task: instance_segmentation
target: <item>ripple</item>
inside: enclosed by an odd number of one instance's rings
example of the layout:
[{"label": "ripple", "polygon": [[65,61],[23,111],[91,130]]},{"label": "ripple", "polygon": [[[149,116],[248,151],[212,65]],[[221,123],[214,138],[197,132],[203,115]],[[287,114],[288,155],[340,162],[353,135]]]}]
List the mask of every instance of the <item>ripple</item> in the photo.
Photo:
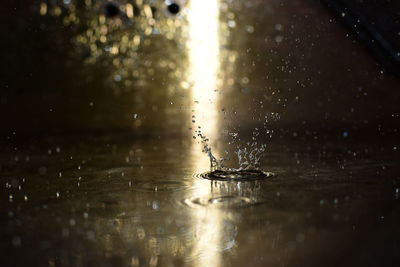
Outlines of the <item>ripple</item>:
[{"label": "ripple", "polygon": [[132,189],[136,191],[145,192],[159,192],[178,191],[183,190],[187,188],[187,184],[186,186],[183,182],[175,181],[165,181],[149,182],[135,181],[137,182],[132,182]]},{"label": "ripple", "polygon": [[267,172],[260,170],[228,170],[224,171],[220,170],[215,170],[217,171],[207,172],[196,175],[196,177],[204,178],[209,180],[230,181],[234,180],[235,181],[242,181],[261,180],[266,179],[275,175],[271,172]]},{"label": "ripple", "polygon": [[194,197],[185,199],[184,202],[187,206],[194,208],[203,207],[240,207],[253,205],[259,203],[256,200],[248,197],[242,196],[221,196],[217,197],[213,197],[209,198],[205,197]]}]

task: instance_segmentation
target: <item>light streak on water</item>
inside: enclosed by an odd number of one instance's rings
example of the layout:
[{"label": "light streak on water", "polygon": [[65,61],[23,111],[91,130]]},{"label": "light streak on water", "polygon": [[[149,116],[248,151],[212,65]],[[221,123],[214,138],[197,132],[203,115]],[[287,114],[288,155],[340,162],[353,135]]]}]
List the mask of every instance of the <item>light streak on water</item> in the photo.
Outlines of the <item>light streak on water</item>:
[{"label": "light streak on water", "polygon": [[[192,85],[192,99],[195,103],[193,106],[196,125],[201,126],[201,132],[212,140],[216,139],[217,133],[217,98],[219,62],[219,13],[218,2],[215,0],[192,0],[189,4],[188,22],[189,38],[187,45],[189,61],[189,81]],[[192,215],[193,223],[193,232],[194,244],[192,253],[195,266],[219,266],[221,262],[219,249],[221,241],[222,219],[221,209],[206,206],[193,209]],[[193,146],[194,152],[195,170],[209,171],[209,160],[206,154],[201,153],[201,147],[197,144],[199,137],[194,142]],[[190,193],[190,197],[193,196],[206,198],[211,197],[210,186],[210,181],[194,180],[194,186],[195,190]]]}]

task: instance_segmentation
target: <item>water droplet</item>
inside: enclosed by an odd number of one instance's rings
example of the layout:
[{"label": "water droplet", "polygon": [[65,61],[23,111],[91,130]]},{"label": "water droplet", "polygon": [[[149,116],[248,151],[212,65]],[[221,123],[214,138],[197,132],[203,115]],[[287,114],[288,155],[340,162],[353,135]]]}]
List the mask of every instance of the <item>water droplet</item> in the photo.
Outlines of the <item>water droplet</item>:
[{"label": "water droplet", "polygon": [[254,27],[250,25],[247,25],[246,27],[246,31],[249,33],[253,33],[254,31]]},{"label": "water droplet", "polygon": [[279,43],[283,41],[283,36],[279,35],[278,34],[275,38],[276,43]]},{"label": "water droplet", "polygon": [[122,79],[121,75],[118,74],[114,76],[114,79],[116,82],[120,82]]},{"label": "water droplet", "polygon": [[69,221],[70,226],[72,227],[76,225],[76,222],[72,217]]},{"label": "water droplet", "polygon": [[155,210],[159,210],[159,206],[157,202],[155,200],[152,204],[152,208]]},{"label": "water droplet", "polygon": [[278,23],[277,25],[276,23],[274,27],[276,31],[283,31],[284,27],[283,25]]}]

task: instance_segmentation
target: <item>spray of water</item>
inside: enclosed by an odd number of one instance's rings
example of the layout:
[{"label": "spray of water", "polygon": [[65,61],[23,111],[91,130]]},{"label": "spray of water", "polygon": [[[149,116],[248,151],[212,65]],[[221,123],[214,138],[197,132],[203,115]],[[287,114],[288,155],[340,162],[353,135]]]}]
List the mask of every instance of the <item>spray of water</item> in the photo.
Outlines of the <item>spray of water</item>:
[{"label": "spray of water", "polygon": [[[200,138],[203,148],[202,152],[206,154],[209,158],[210,162],[210,170],[213,171],[219,170],[222,171],[239,171],[244,170],[259,169],[260,165],[260,161],[262,156],[266,149],[266,144],[261,144],[259,145],[255,138],[252,143],[248,143],[243,146],[237,145],[235,153],[238,159],[238,168],[233,168],[223,167],[224,160],[229,160],[229,158],[220,157],[217,161],[217,157],[213,155],[211,147],[209,143],[209,139],[204,135],[202,133],[200,129],[195,131],[198,137]],[[255,135],[253,132],[253,139]]]},{"label": "spray of water", "polygon": [[220,157],[219,159],[212,153],[212,149],[209,143],[210,139],[202,133],[200,125],[195,132],[194,138],[199,138],[203,148],[202,152],[206,154],[210,161],[210,171],[231,171],[254,170],[260,170],[261,159],[267,147],[267,145],[258,141],[260,137],[272,138],[273,130],[268,129],[269,122],[280,119],[279,113],[271,113],[265,116],[265,120],[262,129],[255,128],[252,133],[251,141],[244,143],[240,142],[239,130],[236,129],[228,135],[232,138],[228,144],[235,145],[235,152],[238,162],[238,168],[228,168],[223,165],[224,161],[229,160],[228,156],[227,158]]}]

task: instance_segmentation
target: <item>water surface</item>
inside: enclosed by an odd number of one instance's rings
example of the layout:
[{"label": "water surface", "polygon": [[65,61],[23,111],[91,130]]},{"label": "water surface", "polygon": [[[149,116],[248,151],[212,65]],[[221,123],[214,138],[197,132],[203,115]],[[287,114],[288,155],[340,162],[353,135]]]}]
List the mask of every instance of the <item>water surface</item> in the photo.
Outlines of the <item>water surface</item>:
[{"label": "water surface", "polygon": [[117,266],[336,266],[391,266],[398,261],[399,181],[398,152],[388,143],[373,144],[361,142],[350,144],[339,140],[329,145],[310,140],[306,142],[287,141],[271,143],[263,158],[261,168],[277,174],[267,179],[246,181],[214,181],[201,178],[198,174],[208,170],[209,164],[206,155],[193,148],[191,140],[168,138],[134,138],[124,135],[101,137],[83,135],[75,137],[51,137],[3,146],[1,154],[3,194],[1,208],[1,241],[3,264],[7,266]]}]

